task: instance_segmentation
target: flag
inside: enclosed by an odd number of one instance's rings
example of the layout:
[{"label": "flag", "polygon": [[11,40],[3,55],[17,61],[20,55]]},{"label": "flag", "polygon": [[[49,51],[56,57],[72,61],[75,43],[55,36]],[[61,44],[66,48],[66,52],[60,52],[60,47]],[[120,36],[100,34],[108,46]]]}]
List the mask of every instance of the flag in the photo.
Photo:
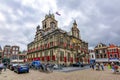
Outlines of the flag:
[{"label": "flag", "polygon": [[58,12],[55,13],[60,16],[61,14]]}]

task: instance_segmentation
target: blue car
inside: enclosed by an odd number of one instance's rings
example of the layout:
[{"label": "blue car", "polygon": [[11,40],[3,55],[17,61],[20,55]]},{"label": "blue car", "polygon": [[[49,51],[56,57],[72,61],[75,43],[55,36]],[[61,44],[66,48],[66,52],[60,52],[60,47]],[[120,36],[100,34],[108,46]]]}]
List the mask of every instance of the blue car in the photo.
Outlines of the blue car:
[{"label": "blue car", "polygon": [[14,72],[15,72],[19,73],[17,74],[25,72],[29,73],[29,67],[27,65],[23,64],[19,64],[14,68]]},{"label": "blue car", "polygon": [[42,66],[41,65],[40,61],[36,60],[37,61],[33,61],[31,64],[31,68],[38,69]]}]

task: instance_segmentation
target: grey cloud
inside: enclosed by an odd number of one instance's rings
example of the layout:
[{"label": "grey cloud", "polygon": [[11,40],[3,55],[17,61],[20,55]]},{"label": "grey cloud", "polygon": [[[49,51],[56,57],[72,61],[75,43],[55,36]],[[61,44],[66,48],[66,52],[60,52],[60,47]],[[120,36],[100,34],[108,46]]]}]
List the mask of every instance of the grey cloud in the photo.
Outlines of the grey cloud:
[{"label": "grey cloud", "polygon": [[[95,46],[97,43],[102,42],[107,44],[110,43],[114,43],[118,45],[119,45],[120,41],[120,39],[118,35],[120,34],[119,30],[120,28],[119,29],[120,21],[120,11],[119,7],[120,5],[120,1],[118,0],[113,1],[107,0],[83,0],[85,1],[79,0],[75,1],[73,0],[67,1],[63,1],[61,0],[57,2],[59,8],[63,8],[64,10],[65,11],[70,12],[74,10],[75,12],[75,10],[79,12],[82,12],[89,20],[84,23],[82,23],[82,19],[78,16],[78,18],[76,18],[78,22],[77,21],[78,25],[78,26],[81,32],[81,35],[83,39],[89,42],[89,46],[92,47],[90,46]],[[103,28],[99,26],[104,25]],[[74,18],[74,15],[73,16]]]},{"label": "grey cloud", "polygon": [[[97,44],[98,43],[102,42],[107,44],[112,43],[116,43],[114,44],[120,45],[120,37],[119,39],[120,29],[119,27],[120,23],[120,11],[119,6],[120,8],[120,2],[119,0],[115,0],[110,2],[110,0],[68,0],[57,0],[56,4],[57,6],[58,11],[60,10],[64,12],[61,15],[62,18],[64,13],[67,20],[70,17],[76,19],[76,20],[78,24],[78,28],[80,29],[80,33],[83,40],[88,41],[89,45],[89,47],[95,47]],[[8,9],[0,11],[1,12],[6,16],[7,20],[5,23],[0,23],[0,35],[4,35],[4,40],[6,39],[9,40],[9,38],[12,42],[12,40],[16,41],[17,39],[16,43],[17,44],[24,47],[25,49],[26,44],[30,42],[34,39],[35,31],[36,26],[39,24],[41,25],[41,21],[42,21],[45,15],[44,12],[41,11],[36,9],[29,6],[25,6],[21,4],[20,0],[19,1],[13,0],[12,1],[10,0],[4,1],[6,0],[1,0],[0,2],[5,5],[6,5],[12,9],[12,14],[16,16],[17,18],[17,20],[12,19],[12,17],[7,10]],[[70,24],[69,24],[66,26],[62,24],[66,23],[66,20],[60,19],[59,17],[58,22],[62,23],[59,25],[58,26],[67,31],[70,31],[71,27],[72,27],[73,19],[71,19]],[[87,20],[78,15],[78,16],[72,14],[72,15],[65,15],[67,14],[71,14],[72,12],[76,12],[81,13],[87,18]],[[12,26],[16,26],[18,28],[14,31],[6,28],[1,28],[6,25],[4,24],[8,24],[11,28],[12,29]],[[4,41],[0,41],[2,46],[5,43],[9,43],[9,41],[4,42]],[[24,14],[22,15],[21,15],[16,11],[19,10]],[[18,39],[22,37],[25,40],[19,39],[21,40],[17,40]],[[41,5],[37,6],[40,7],[40,6]],[[13,24],[15,25],[10,25]],[[25,25],[28,24],[27,26]],[[32,24],[34,25],[31,25]]]}]

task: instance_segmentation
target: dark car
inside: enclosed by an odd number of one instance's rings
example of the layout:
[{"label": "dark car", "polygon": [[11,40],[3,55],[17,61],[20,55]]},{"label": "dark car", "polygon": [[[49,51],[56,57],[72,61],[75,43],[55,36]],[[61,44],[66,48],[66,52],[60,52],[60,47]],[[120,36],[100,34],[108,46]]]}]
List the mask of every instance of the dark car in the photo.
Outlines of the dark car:
[{"label": "dark car", "polygon": [[71,65],[74,67],[84,67],[83,63],[78,62]]},{"label": "dark car", "polygon": [[9,63],[7,66],[7,67],[9,70],[11,65],[12,67],[12,63]]},{"label": "dark car", "polygon": [[25,72],[29,73],[29,66],[28,66],[24,64],[17,64],[19,65],[15,66],[14,71],[15,72],[19,73],[17,74]]},{"label": "dark car", "polygon": [[16,63],[12,63],[10,66],[10,70],[12,70],[13,71],[15,67],[15,66],[19,65]]},{"label": "dark car", "polygon": [[54,64],[53,69],[55,70],[62,69],[62,66],[57,64]]}]

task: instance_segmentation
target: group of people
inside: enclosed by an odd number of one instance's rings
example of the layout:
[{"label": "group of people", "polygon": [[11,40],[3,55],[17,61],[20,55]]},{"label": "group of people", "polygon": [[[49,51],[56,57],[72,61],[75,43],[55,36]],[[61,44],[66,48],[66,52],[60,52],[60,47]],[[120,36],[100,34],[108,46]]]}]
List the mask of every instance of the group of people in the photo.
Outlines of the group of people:
[{"label": "group of people", "polygon": [[104,65],[101,61],[101,63],[91,63],[90,65],[90,69],[91,67],[94,71],[94,69],[99,70],[104,70]]},{"label": "group of people", "polygon": [[118,63],[111,62],[113,63],[110,63],[107,65],[109,69],[112,69],[112,72],[116,73],[119,72],[118,68],[120,67],[116,64]]},{"label": "group of people", "polygon": [[113,62],[104,64],[105,63],[99,62],[95,63],[91,63],[90,65],[90,69],[91,67],[94,71],[94,69],[99,71],[100,70],[104,70],[104,65],[105,65],[109,68],[107,69],[111,69],[113,73],[115,73],[119,72],[118,68],[119,70],[119,65],[118,67],[117,63]]}]

